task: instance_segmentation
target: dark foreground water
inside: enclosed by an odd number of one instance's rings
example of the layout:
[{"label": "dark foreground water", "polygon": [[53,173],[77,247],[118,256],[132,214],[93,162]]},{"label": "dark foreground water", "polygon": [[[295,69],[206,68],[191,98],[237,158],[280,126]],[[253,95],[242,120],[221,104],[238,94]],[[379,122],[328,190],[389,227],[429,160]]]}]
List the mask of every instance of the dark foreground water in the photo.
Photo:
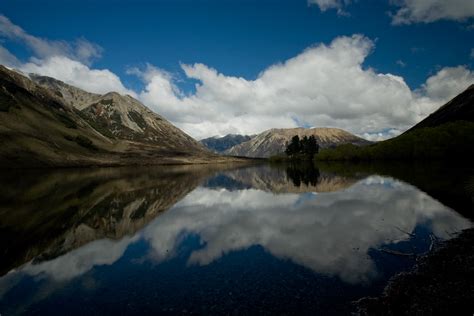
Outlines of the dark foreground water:
[{"label": "dark foreground water", "polygon": [[168,313],[173,314],[349,314],[353,309],[351,302],[365,296],[380,294],[390,277],[413,266],[416,255],[426,254],[437,240],[452,238],[456,232],[471,226],[472,198],[472,170],[403,166],[378,167],[328,166],[324,168],[262,165],[244,168],[226,166],[162,167],[143,169],[111,169],[8,173],[3,171],[1,178],[0,209],[0,310],[1,316],[18,314],[67,315]]}]

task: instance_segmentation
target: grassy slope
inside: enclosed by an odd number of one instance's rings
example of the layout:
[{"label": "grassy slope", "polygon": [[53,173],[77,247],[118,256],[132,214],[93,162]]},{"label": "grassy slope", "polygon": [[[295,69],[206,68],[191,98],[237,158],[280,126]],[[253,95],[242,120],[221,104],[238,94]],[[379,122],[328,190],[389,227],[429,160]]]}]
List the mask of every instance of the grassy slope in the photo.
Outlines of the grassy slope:
[{"label": "grassy slope", "polygon": [[474,123],[465,121],[457,121],[444,124],[439,126],[422,128],[410,131],[397,137],[368,146],[360,147],[352,145],[345,145],[339,146],[333,149],[323,149],[315,158],[321,161],[344,160],[354,161],[361,160],[414,160],[437,159],[471,159],[474,155]]}]

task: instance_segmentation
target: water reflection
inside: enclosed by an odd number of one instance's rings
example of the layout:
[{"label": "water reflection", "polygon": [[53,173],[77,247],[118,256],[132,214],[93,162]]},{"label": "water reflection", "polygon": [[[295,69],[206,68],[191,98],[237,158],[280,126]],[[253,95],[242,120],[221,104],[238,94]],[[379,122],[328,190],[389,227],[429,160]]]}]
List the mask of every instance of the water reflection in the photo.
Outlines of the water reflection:
[{"label": "water reflection", "polygon": [[345,190],[324,194],[282,194],[278,195],[254,189],[238,191],[234,191],[198,188],[177,204],[174,208],[155,221],[144,230],[143,237],[151,243],[153,259],[160,261],[173,257],[183,233],[190,233],[199,235],[203,247],[192,252],[188,260],[189,264],[206,265],[233,251],[246,249],[253,245],[261,245],[274,256],[287,259],[311,269],[316,272],[337,276],[347,282],[361,282],[369,280],[377,275],[373,260],[368,255],[369,249],[409,239],[407,232],[413,232],[417,226],[424,225],[438,238],[447,238],[452,233],[468,227],[470,222],[423,193],[411,186],[392,179],[373,176],[359,182]]},{"label": "water reflection", "polygon": [[[192,309],[212,307],[206,296],[207,282],[212,282],[206,268],[219,272],[226,283],[236,280],[232,291],[240,292],[242,298],[239,305],[251,313],[250,295],[270,295],[274,285],[244,291],[245,283],[237,270],[251,269],[259,273],[247,281],[253,284],[266,282],[255,279],[264,276],[297,285],[286,288],[282,295],[292,297],[294,291],[301,290],[312,295],[305,303],[315,308],[314,299],[323,301],[332,295],[315,291],[325,282],[342,291],[334,302],[342,306],[361,293],[348,295],[352,288],[362,286],[369,292],[378,281],[388,279],[387,271],[393,274],[403,267],[407,258],[390,256],[381,252],[381,247],[423,254],[430,246],[430,235],[445,239],[454,233],[471,226],[470,221],[413,186],[393,178],[354,172],[337,172],[333,169],[319,170],[312,166],[301,167],[260,165],[252,167],[219,166],[150,168],[145,170],[116,169],[12,175],[4,174],[1,180],[10,186],[1,194],[0,223],[2,259],[1,266],[4,276],[0,278],[0,311],[16,313],[25,311],[33,306],[40,312],[57,303],[56,295],[79,295],[102,305],[100,299],[87,295],[100,284],[114,297],[120,293],[140,292],[140,285],[118,288],[112,286],[116,280],[128,275],[146,282],[155,275],[173,276],[170,283],[157,282],[147,286],[143,297],[159,292],[172,301],[165,303],[174,308],[181,303]],[[203,297],[198,299],[195,292],[187,293],[185,302],[177,299],[178,278],[192,270],[192,275],[202,287]],[[279,273],[268,277],[267,269],[272,259],[278,261]],[[219,304],[223,313],[232,311],[227,295]],[[298,273],[305,276],[300,283],[295,282],[294,267],[301,267]],[[275,298],[265,302],[276,309],[283,298]],[[212,286],[225,292],[228,286],[218,282]],[[162,310],[157,299],[148,311]],[[326,278],[315,282],[309,273]]]},{"label": "water reflection", "polygon": [[127,168],[58,171],[12,172],[2,172],[0,179],[2,190],[0,194],[0,245],[3,255],[0,265],[0,274],[4,274],[10,269],[29,261],[39,262],[53,258],[93,241],[101,238],[119,239],[126,235],[132,235],[142,228],[160,213],[168,209],[200,184],[202,180],[219,170],[231,167],[221,165],[204,167],[188,166],[171,166],[145,169]]}]

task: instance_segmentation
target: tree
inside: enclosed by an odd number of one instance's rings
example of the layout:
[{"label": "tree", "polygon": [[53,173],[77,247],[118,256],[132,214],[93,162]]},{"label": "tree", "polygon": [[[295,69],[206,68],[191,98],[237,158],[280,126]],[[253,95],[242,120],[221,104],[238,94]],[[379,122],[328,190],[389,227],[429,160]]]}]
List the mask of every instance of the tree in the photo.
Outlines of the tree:
[{"label": "tree", "polygon": [[291,156],[300,152],[301,150],[301,145],[300,140],[298,135],[294,135],[296,136],[293,136],[290,143],[288,144],[286,149],[285,152],[288,156]]},{"label": "tree", "polygon": [[293,156],[297,154],[306,156],[312,160],[315,154],[319,153],[319,146],[316,139],[314,135],[309,136],[311,137],[304,136],[301,140],[298,135],[292,136],[291,142],[287,146],[285,153],[289,156]]},{"label": "tree", "polygon": [[312,159],[319,151],[319,146],[316,139],[314,135],[312,135],[308,138],[308,142],[306,146],[307,150],[306,149],[306,154],[308,154],[311,158]]}]

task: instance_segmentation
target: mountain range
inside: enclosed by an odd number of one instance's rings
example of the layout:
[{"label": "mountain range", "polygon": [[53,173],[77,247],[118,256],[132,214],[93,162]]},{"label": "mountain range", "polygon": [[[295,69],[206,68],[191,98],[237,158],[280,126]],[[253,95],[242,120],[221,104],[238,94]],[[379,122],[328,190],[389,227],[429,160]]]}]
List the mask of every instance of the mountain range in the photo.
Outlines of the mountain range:
[{"label": "mountain range", "polygon": [[230,159],[212,153],[198,142],[132,97],[112,92],[102,95],[87,92],[52,78],[35,75],[27,76],[0,66],[0,140],[2,144],[0,148],[0,163],[1,167],[98,166],[140,164],[158,164],[199,163],[227,161]]},{"label": "mountain range", "polygon": [[[224,137],[213,137],[197,141],[129,95],[122,95],[115,92],[110,92],[102,95],[88,92],[53,78],[33,74],[25,75],[0,65],[0,164],[2,168],[100,166],[170,164],[208,163],[242,161],[239,157],[266,158],[283,153],[291,138],[297,134],[300,138],[313,135],[324,153],[317,156],[321,159],[356,159],[403,158],[445,155],[449,152],[466,152],[458,143],[463,139],[470,136],[472,127],[466,122],[474,122],[474,85],[443,106],[399,137],[375,144],[341,129],[333,128],[303,128],[271,129],[254,136],[238,135],[228,135]],[[473,151],[467,147],[467,152]],[[337,151],[330,150],[337,147]]]},{"label": "mountain range", "polygon": [[301,138],[305,136],[315,136],[320,148],[328,148],[337,146],[343,144],[352,144],[360,146],[371,144],[371,142],[343,130],[335,128],[290,128],[286,129],[272,129],[262,132],[251,139],[235,146],[225,151],[225,154],[236,156],[242,156],[260,158],[265,158],[284,153],[287,144],[293,136],[297,135]]}]

